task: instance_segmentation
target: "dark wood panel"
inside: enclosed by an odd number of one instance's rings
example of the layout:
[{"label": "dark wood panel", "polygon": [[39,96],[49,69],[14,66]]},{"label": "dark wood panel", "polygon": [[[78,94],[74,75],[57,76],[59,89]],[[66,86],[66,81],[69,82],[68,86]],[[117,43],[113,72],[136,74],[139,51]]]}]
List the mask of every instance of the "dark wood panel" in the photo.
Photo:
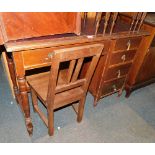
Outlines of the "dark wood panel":
[{"label": "dark wood panel", "polygon": [[155,77],[155,48],[151,48],[148,52],[147,55],[146,55],[142,65],[140,69],[139,73],[137,77],[136,82],[137,83],[146,82],[144,81],[150,80],[150,79]]},{"label": "dark wood panel", "polygon": [[[89,88],[89,90],[94,96],[98,96],[99,90],[100,85],[102,85],[102,80],[104,75],[103,71],[104,72],[106,66],[105,66],[108,59],[107,58],[109,52],[109,48],[111,44],[111,41],[108,41],[104,42],[104,45],[105,49],[106,49],[104,53],[106,55],[101,55],[100,59],[96,68],[94,72],[94,74],[91,81]],[[87,66],[89,65],[89,61],[88,61],[83,68],[84,69],[82,73],[83,76],[85,72],[86,69],[87,71]]]}]

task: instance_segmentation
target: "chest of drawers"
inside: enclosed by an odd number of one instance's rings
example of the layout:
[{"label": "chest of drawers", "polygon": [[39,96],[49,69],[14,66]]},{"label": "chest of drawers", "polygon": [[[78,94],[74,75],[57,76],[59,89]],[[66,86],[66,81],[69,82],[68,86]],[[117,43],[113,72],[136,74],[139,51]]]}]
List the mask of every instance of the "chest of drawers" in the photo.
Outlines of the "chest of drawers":
[{"label": "chest of drawers", "polygon": [[94,97],[94,106],[96,105],[100,98],[104,97],[117,92],[118,92],[119,96],[124,88],[127,76],[129,72],[135,57],[138,48],[139,48],[142,38],[143,37],[135,36],[133,37],[128,37],[120,38],[109,41],[109,50],[107,53],[106,58],[101,57],[100,61],[97,67],[90,85],[89,90],[92,94]]}]

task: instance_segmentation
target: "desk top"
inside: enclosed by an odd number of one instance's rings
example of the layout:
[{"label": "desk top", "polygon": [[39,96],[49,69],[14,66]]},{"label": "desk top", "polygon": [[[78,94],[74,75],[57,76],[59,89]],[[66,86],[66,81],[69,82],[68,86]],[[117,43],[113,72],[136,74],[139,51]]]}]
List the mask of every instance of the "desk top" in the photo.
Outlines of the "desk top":
[{"label": "desk top", "polygon": [[81,27],[80,20],[80,13],[70,12],[64,12],[54,13],[56,12],[48,13],[37,12],[31,13],[33,12],[24,13],[20,12],[16,13],[15,12],[13,13],[0,13],[0,44],[3,44],[9,41],[23,39],[42,36],[58,34],[67,33],[73,33],[77,34],[80,33],[80,25]]}]

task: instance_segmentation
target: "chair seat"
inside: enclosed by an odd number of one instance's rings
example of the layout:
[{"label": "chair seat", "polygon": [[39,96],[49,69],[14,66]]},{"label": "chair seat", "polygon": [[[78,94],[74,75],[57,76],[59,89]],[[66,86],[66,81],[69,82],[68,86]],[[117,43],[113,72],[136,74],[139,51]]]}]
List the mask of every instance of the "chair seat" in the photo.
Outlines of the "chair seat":
[{"label": "chair seat", "polygon": [[[27,76],[27,81],[31,88],[35,90],[35,91],[38,95],[40,99],[44,102],[44,103],[46,107],[46,102],[48,87],[49,80],[49,76],[50,72],[44,72],[46,73],[34,74],[36,75]],[[83,96],[84,92],[81,87],[77,87],[63,92],[57,93],[55,96],[54,105],[54,109],[56,109],[58,108],[66,105],[81,99]],[[59,78],[61,84],[64,83],[66,82],[62,80],[65,78]]]}]

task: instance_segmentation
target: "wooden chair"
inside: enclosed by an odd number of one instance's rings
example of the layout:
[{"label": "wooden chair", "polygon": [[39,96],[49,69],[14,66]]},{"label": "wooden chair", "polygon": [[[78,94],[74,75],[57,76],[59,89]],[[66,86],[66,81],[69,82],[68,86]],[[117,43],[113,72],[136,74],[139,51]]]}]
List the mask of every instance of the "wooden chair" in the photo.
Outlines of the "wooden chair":
[{"label": "wooden chair", "polygon": [[[50,56],[51,60],[51,71],[47,73],[43,73],[35,75],[33,75],[27,78],[28,83],[30,86],[31,91],[32,95],[32,100],[34,108],[34,109],[40,116],[48,128],[49,136],[53,135],[54,131],[54,110],[77,101],[79,101],[77,112],[77,120],[79,123],[82,119],[83,114],[86,95],[90,81],[95,69],[103,49],[103,45],[101,44],[94,44],[92,45],[88,45],[76,47],[60,49],[53,51]],[[88,69],[84,77],[80,77],[80,72],[82,68],[84,60],[88,58],[90,58],[90,64]],[[37,101],[37,97],[39,98],[47,109],[47,119],[45,116],[39,108],[38,105]],[[61,70],[61,66],[63,62],[68,63],[69,63],[67,68]]]}]

